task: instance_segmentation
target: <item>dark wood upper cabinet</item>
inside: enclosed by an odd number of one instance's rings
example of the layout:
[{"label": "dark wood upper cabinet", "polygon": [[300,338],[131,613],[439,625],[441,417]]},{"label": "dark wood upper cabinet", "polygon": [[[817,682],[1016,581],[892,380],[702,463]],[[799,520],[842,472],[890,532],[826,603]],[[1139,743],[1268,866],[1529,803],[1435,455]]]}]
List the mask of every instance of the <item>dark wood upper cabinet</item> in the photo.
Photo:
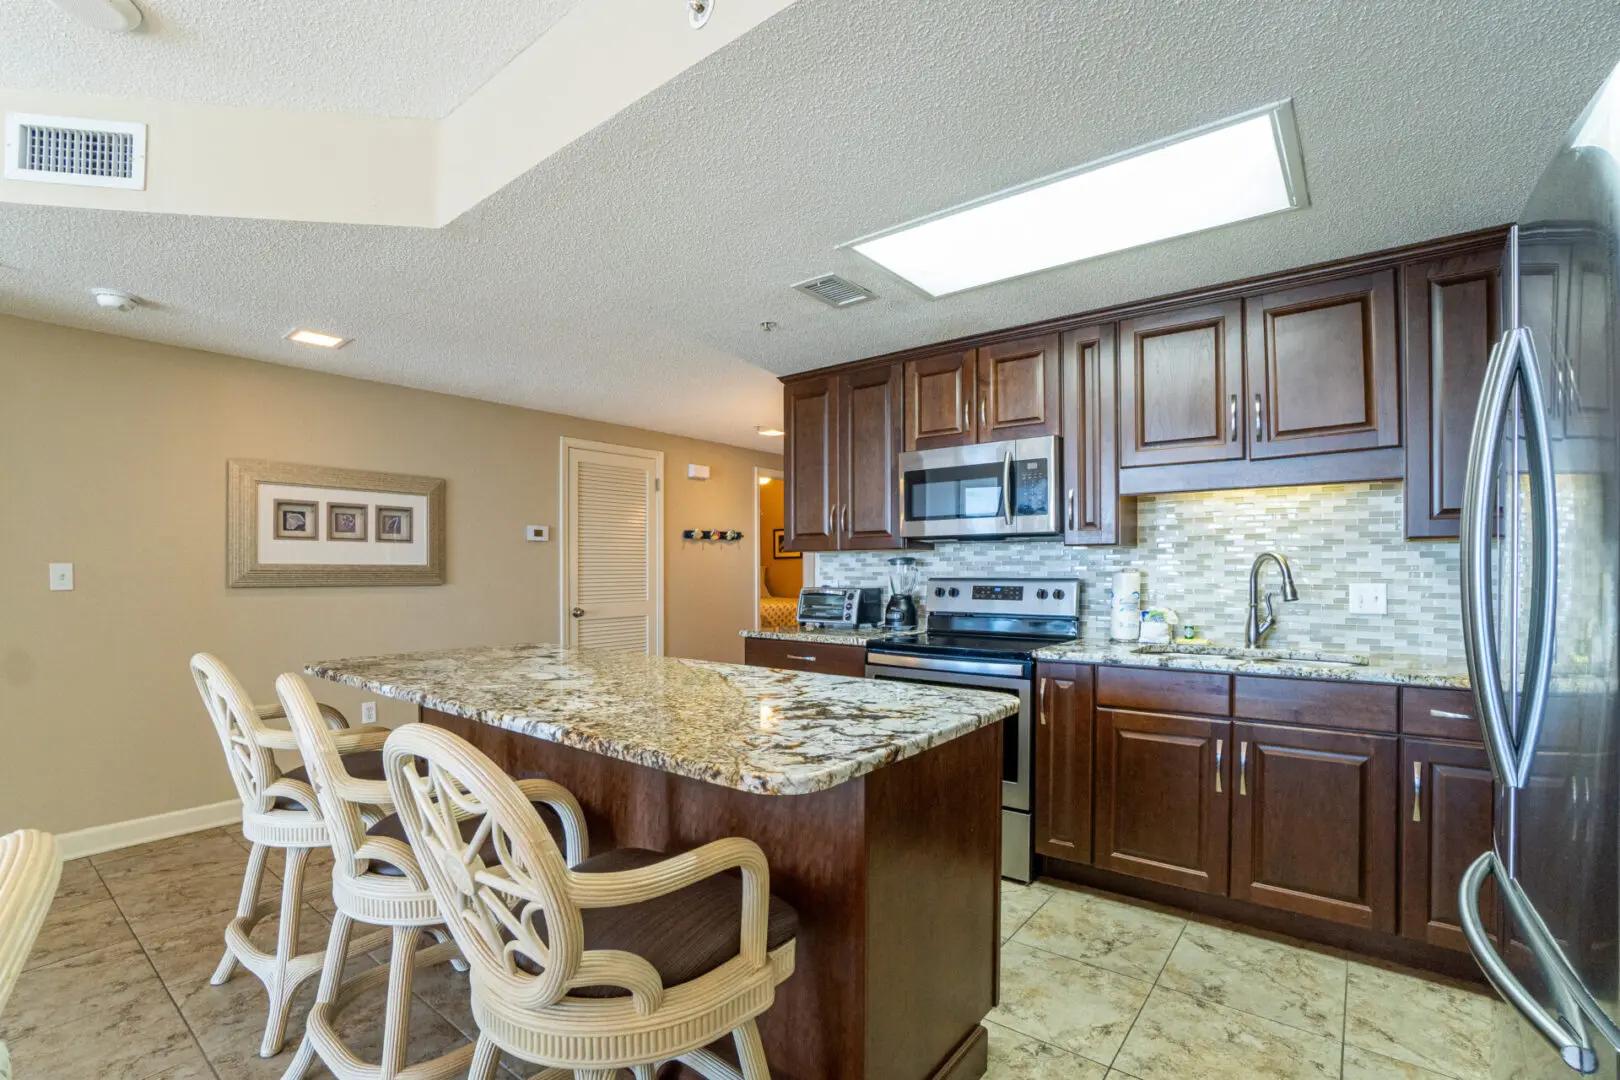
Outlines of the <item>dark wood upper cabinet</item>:
[{"label": "dark wood upper cabinet", "polygon": [[903,445],[902,365],[892,364],[885,367],[853,369],[839,377],[839,458],[841,466],[837,535],[840,549],[885,549],[903,546],[899,531],[898,456]]},{"label": "dark wood upper cabinet", "polygon": [[970,349],[906,361],[904,378],[905,422],[904,435],[906,451],[969,444],[977,440],[976,410],[978,389],[977,362],[978,349]]},{"label": "dark wood upper cabinet", "polygon": [[1096,710],[1095,837],[1093,861],[1100,868],[1209,893],[1221,894],[1227,891],[1230,830],[1231,722],[1174,715],[1102,709]]},{"label": "dark wood upper cabinet", "polygon": [[1061,426],[1064,461],[1064,541],[1071,545],[1133,545],[1136,540],[1135,499],[1118,496],[1118,467],[1117,378],[1114,325],[1110,324],[1082,328],[1061,335]]},{"label": "dark wood upper cabinet", "polygon": [[1251,296],[1243,301],[1248,369],[1248,396],[1242,413],[1249,430],[1249,457],[1256,460],[1396,446],[1400,443],[1399,357],[1396,332],[1395,271],[1386,270]]},{"label": "dark wood upper cabinet", "polygon": [[[1460,880],[1470,864],[1493,845],[1493,778],[1484,748],[1477,744],[1441,742],[1410,738],[1403,740],[1401,775],[1402,878],[1400,932],[1406,937],[1461,951],[1468,951],[1459,918],[1457,898]],[[1498,926],[1494,882],[1488,882],[1481,898],[1481,918],[1487,928]]]},{"label": "dark wood upper cabinet", "polygon": [[1119,388],[1120,465],[1124,467],[1177,464],[1242,459],[1245,450],[1242,302],[1233,300],[1132,319],[1119,323]]},{"label": "dark wood upper cabinet", "polygon": [[1053,334],[1039,337],[984,346],[978,350],[978,421],[975,440],[982,442],[1060,434],[1060,376],[1059,335]]},{"label": "dark wood upper cabinet", "polygon": [[1038,853],[1080,863],[1090,863],[1092,855],[1093,702],[1093,667],[1072,665],[1041,665],[1038,674],[1038,714],[1034,752],[1036,780],[1035,819],[1035,848]]},{"label": "dark wood upper cabinet", "polygon": [[838,376],[828,376],[785,382],[784,507],[785,548],[801,551],[828,551],[837,548],[837,531],[834,515],[839,496],[838,423]]},{"label": "dark wood upper cabinet", "polygon": [[[1501,335],[1501,247],[1492,248],[1402,267],[1402,314],[1407,405],[1405,419],[1407,454],[1405,488],[1406,534],[1408,538],[1456,538],[1476,405],[1491,350]],[[1550,277],[1537,276],[1535,288],[1557,288],[1557,272]],[[1533,306],[1544,307],[1547,300],[1537,295]]]},{"label": "dark wood upper cabinet", "polygon": [[1387,933],[1396,930],[1397,837],[1395,828],[1398,740],[1387,736],[1312,730],[1234,721],[1231,734],[1236,743],[1232,830],[1230,895],[1253,903]]}]

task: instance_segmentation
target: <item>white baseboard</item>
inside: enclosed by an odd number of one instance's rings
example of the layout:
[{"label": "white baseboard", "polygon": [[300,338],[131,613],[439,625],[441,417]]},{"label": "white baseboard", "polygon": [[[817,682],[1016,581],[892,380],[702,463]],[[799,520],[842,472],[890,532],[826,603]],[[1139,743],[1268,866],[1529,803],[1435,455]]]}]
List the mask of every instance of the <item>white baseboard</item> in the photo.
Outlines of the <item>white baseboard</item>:
[{"label": "white baseboard", "polygon": [[215,828],[241,821],[242,807],[239,798],[226,801],[97,826],[58,835],[57,840],[65,859],[70,860],[211,828]]}]

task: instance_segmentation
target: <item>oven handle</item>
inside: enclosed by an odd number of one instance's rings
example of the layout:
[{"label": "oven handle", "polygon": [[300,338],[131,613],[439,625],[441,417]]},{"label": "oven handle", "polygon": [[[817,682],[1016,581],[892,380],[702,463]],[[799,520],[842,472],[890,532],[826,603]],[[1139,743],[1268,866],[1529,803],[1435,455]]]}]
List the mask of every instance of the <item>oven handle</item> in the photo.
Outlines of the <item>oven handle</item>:
[{"label": "oven handle", "polygon": [[981,676],[1006,679],[1020,684],[1029,682],[1026,665],[1017,663],[916,656],[868,652],[866,668],[866,676],[882,675],[885,668],[894,670],[896,674],[911,678],[929,671]]}]

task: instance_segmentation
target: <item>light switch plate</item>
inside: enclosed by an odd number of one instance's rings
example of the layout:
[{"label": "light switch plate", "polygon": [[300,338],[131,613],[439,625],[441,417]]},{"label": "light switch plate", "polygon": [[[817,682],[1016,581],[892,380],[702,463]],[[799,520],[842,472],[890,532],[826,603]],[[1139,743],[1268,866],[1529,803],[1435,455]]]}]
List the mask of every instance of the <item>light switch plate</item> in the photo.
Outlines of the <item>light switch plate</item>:
[{"label": "light switch plate", "polygon": [[545,525],[528,525],[525,534],[527,540],[533,542],[549,542],[549,526]]},{"label": "light switch plate", "polygon": [[368,700],[361,704],[361,724],[373,724],[377,722],[377,702]]},{"label": "light switch plate", "polygon": [[1383,583],[1358,583],[1349,585],[1349,609],[1352,614],[1371,614],[1382,615],[1387,613],[1387,586]]},{"label": "light switch plate", "polygon": [[51,591],[72,591],[74,587],[74,567],[72,563],[52,563],[47,565],[49,570],[49,587]]}]

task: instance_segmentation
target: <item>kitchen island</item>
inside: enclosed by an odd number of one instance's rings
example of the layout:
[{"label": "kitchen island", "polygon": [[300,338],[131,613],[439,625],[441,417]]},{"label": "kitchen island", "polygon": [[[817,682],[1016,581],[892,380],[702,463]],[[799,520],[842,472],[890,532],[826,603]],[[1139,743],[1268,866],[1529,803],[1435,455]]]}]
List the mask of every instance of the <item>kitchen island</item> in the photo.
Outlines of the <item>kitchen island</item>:
[{"label": "kitchen island", "polygon": [[987,1040],[980,1021],[996,1002],[999,915],[1001,719],[1017,711],[1017,698],[999,693],[618,653],[524,645],[311,663],[307,673],[419,705],[422,719],[467,737],[514,776],[543,775],[568,786],[585,809],[593,852],[628,846],[676,852],[731,835],[758,842],[770,863],[772,891],[794,905],[800,917],[796,968],[758,1024],[776,1080],[968,1080],[985,1072]]}]

